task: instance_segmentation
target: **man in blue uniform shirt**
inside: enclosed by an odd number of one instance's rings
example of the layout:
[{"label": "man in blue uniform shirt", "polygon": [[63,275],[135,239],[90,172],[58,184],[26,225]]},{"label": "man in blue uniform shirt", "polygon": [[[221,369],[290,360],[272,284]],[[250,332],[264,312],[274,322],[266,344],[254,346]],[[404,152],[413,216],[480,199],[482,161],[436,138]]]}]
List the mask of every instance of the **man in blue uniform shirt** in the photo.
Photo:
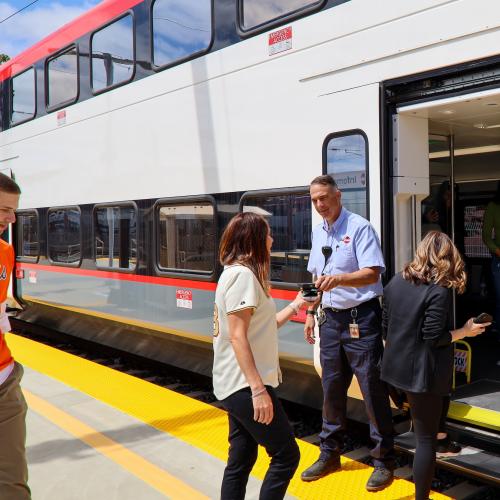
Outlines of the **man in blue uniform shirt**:
[{"label": "man in blue uniform shirt", "polygon": [[[310,193],[315,209],[325,219],[312,230],[312,247],[308,268],[316,280],[316,287],[322,291],[321,309],[318,318],[320,326],[320,354],[324,398],[323,409],[323,426],[320,435],[320,458],[301,474],[303,481],[313,481],[340,468],[340,452],[343,445],[342,434],[346,429],[347,390],[355,373],[362,393],[370,423],[370,435],[375,445],[371,452],[374,468],[366,486],[368,491],[377,491],[386,487],[392,482],[394,461],[392,417],[387,390],[379,378],[379,365],[383,349],[381,334],[381,309],[378,297],[384,292],[379,275],[386,269],[378,238],[372,226],[366,219],[343,208],[341,204],[341,193],[332,177],[328,175],[322,175],[311,181]],[[314,344],[315,306],[309,306],[304,330],[306,341]]]}]

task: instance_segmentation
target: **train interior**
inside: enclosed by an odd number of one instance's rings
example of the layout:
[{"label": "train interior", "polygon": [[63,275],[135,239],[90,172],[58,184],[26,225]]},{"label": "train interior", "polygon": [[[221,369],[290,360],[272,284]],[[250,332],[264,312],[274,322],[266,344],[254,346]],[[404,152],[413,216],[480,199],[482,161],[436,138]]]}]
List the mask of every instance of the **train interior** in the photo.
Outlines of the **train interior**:
[{"label": "train interior", "polygon": [[[500,188],[500,94],[488,93],[463,97],[455,101],[445,100],[427,107],[419,106],[409,112],[409,116],[427,121],[423,130],[427,129],[428,149],[427,174],[428,194],[420,196],[414,207],[415,227],[415,243],[430,230],[444,231],[452,238],[464,257],[468,277],[466,293],[454,296],[453,319],[458,328],[469,318],[485,312],[495,316],[495,308],[500,296],[496,295],[492,270],[492,254],[484,242],[483,225],[486,208]],[[495,323],[477,338],[468,338],[456,345],[455,372],[453,400],[488,411],[490,418],[486,426],[498,430],[500,426],[500,325]]]}]

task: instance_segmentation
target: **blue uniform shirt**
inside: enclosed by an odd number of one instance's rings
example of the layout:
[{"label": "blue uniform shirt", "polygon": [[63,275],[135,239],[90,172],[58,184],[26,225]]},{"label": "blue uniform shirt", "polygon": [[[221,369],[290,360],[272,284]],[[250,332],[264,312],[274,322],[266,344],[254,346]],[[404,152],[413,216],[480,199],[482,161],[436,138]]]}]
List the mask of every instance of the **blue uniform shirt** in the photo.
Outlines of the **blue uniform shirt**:
[{"label": "blue uniform shirt", "polygon": [[[366,267],[378,267],[381,273],[385,271],[385,265],[378,236],[369,221],[360,216],[342,208],[339,218],[329,228],[326,220],[312,230],[312,247],[307,270],[317,277],[323,273],[329,275],[351,273]],[[380,277],[377,283],[360,287],[353,287],[339,286],[328,292],[323,293],[322,303],[324,307],[333,307],[339,309],[346,309],[354,307],[375,297],[382,295],[383,289]],[[325,259],[321,250],[323,246],[331,246],[333,252],[326,264],[324,271]]]}]

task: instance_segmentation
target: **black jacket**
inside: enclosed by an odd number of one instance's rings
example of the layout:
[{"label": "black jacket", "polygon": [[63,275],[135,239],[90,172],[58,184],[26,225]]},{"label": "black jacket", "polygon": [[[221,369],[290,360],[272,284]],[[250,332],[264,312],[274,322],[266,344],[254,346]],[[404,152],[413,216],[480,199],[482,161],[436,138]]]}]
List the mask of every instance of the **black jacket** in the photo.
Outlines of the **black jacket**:
[{"label": "black jacket", "polygon": [[403,279],[402,274],[395,275],[384,289],[383,328],[383,335],[386,341],[380,378],[396,387],[410,392],[423,393],[447,394],[451,391],[453,370],[453,348],[451,334],[449,330],[450,307],[452,299],[452,290],[432,283],[417,285]]}]

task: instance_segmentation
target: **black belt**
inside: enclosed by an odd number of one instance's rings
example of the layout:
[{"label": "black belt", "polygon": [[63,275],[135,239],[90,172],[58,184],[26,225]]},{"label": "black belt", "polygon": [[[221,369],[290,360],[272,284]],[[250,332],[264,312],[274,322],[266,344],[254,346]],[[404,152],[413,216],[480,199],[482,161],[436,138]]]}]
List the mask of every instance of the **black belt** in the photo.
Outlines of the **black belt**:
[{"label": "black belt", "polygon": [[359,304],[350,308],[342,309],[335,308],[330,306],[322,306],[322,308],[326,313],[326,311],[330,311],[334,313],[338,313],[349,312],[353,310],[372,303],[376,301],[378,304],[379,302],[378,296],[373,298],[365,302]]}]

